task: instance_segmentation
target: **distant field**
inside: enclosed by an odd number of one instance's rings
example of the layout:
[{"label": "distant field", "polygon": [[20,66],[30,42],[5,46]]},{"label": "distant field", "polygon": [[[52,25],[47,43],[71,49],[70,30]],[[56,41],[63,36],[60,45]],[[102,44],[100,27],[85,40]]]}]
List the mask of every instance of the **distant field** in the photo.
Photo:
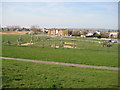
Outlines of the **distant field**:
[{"label": "distant field", "polygon": [[[30,46],[35,46],[39,47],[43,45],[43,44],[47,47],[50,45],[54,45],[55,43],[57,47],[61,42],[61,41],[67,44],[64,45],[74,46],[73,45],[73,43],[75,43],[75,47],[82,49],[94,49],[101,50],[105,50],[107,49],[116,51],[117,49],[117,44],[113,44],[113,47],[108,48],[108,47],[106,48],[105,46],[104,48],[100,46],[102,45],[97,42],[102,42],[103,40],[90,39],[86,38],[85,39],[81,38],[67,37],[53,37],[41,35],[33,35],[32,37],[33,43],[34,43],[36,44]],[[17,43],[18,38],[19,38],[21,37],[23,41],[21,42],[24,43],[30,43],[31,37],[30,35],[2,35],[2,40],[3,44],[7,44],[5,43],[9,40],[10,41],[12,45],[16,45]],[[49,40],[46,40],[46,38],[49,38]],[[73,41],[71,40],[75,39],[77,40]],[[40,38],[37,40],[35,39]],[[70,43],[72,44],[69,44]]]},{"label": "distant field", "polygon": [[17,35],[22,34],[20,35],[27,33],[29,31],[16,31],[18,32],[14,31],[2,31],[4,32],[0,32],[0,34],[5,34],[10,35],[8,34],[12,35],[16,35],[17,33]]},{"label": "distant field", "polygon": [[76,67],[65,66],[55,65],[44,64],[29,62],[18,61],[10,60],[4,60],[3,58],[3,63],[2,67],[3,73],[2,79],[3,77],[3,88],[116,88],[120,87],[119,85],[118,87],[118,73],[117,71],[105,70],[84,68]]},{"label": "distant field", "polygon": [[[32,59],[37,60],[50,61],[63,62],[79,64],[95,65],[102,66],[106,66],[117,67],[118,65],[118,48],[117,44],[115,44],[111,47],[102,47],[97,43],[88,42],[84,41],[78,42],[80,41],[76,41],[75,44],[79,45],[79,46],[78,50],[77,48],[72,49],[62,48],[54,49],[56,48],[45,47],[43,48],[41,47],[44,42],[45,44],[45,38],[50,38],[47,36],[39,36],[41,40],[35,41],[35,37],[37,36],[32,37],[34,38],[34,41],[32,42],[38,43],[34,45],[22,46],[17,46],[17,38],[21,37],[18,35],[3,35],[3,39],[1,40],[5,40],[3,42],[2,53],[3,51],[2,55],[5,57],[12,57],[19,58]],[[30,35],[23,35],[22,37],[24,42],[29,42],[30,38]],[[13,45],[7,45],[4,43],[8,40],[10,40],[11,41]],[[46,41],[46,43],[54,44],[54,40],[50,41]],[[66,42],[71,43],[70,41],[64,40],[62,41]],[[56,40],[56,44],[59,44],[59,41]]]}]

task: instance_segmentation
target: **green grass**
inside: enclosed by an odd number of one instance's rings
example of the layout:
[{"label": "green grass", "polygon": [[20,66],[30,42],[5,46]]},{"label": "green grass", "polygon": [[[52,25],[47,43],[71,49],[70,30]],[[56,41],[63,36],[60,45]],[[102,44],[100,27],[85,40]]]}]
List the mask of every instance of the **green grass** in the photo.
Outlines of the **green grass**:
[{"label": "green grass", "polygon": [[[19,61],[9,60],[3,60],[3,88],[115,88],[120,87],[120,86],[117,85],[118,77],[118,73],[117,71],[107,70],[103,70],[75,67],[67,66],[53,65],[37,63]],[[107,47],[101,47],[98,43],[94,43],[90,41],[93,39],[86,39],[78,38],[78,40],[90,40],[88,41],[75,41],[76,47],[78,47],[78,49],[69,49],[61,48],[57,49],[48,47],[49,44],[53,45],[55,42],[57,46],[61,42],[58,40],[54,41],[54,39],[60,39],[60,37],[52,37],[51,40],[47,41],[44,39],[50,37],[48,36],[39,36],[41,40],[35,41],[36,36],[33,36],[33,42],[35,43],[34,45],[24,46],[18,46],[17,43],[17,39],[21,36],[17,35],[2,35],[3,44],[2,49],[2,55],[3,57],[7,57],[20,58],[37,60],[50,61],[62,62],[80,64],[94,65],[101,66],[117,67],[118,65],[118,46],[117,44],[113,44],[113,46],[109,48]],[[30,42],[30,35],[22,35],[23,40],[23,44],[24,43]],[[12,45],[6,45],[6,44],[7,39],[11,41]],[[72,43],[72,41],[64,39],[63,37],[62,41]],[[42,48],[43,44],[45,44],[44,46],[46,47]],[[76,38],[72,38],[70,39],[74,39]]]},{"label": "green grass", "polygon": [[117,52],[105,51],[91,50],[87,49],[83,50],[79,49],[60,49],[48,48],[32,47],[18,46],[20,47],[16,46],[5,46],[5,44],[2,48],[2,53],[3,57],[8,57],[21,58],[37,60],[49,61],[64,62],[71,63],[82,64],[95,65],[106,66],[117,67],[118,63]]},{"label": "green grass", "polygon": [[18,61],[10,60],[4,60],[3,58],[3,63],[2,67],[3,73],[2,79],[3,77],[3,88],[116,88],[120,87],[119,85],[118,87],[118,73],[117,71],[107,70],[93,69],[76,67],[66,66],[54,65],[37,63],[29,62]]},{"label": "green grass", "polygon": [[[31,46],[35,46],[39,47],[43,45],[44,42],[45,46],[46,46],[50,45],[48,44],[53,45],[55,42],[57,46],[58,45],[60,44],[60,38],[62,37],[56,37],[52,38],[54,37],[44,36],[39,36],[41,35],[38,36],[40,39],[36,41],[36,37],[38,37],[34,35],[33,38],[33,43],[36,43],[33,45],[29,45]],[[99,50],[105,50],[109,48],[107,47],[101,47],[101,45],[97,43],[93,42],[91,42],[91,39],[81,39],[86,41],[75,41],[76,47],[82,49],[92,49],[96,50],[94,49]],[[3,46],[4,44],[5,46],[8,39],[10,41],[12,45],[16,45],[17,43],[17,39],[21,36],[19,35],[2,35]],[[23,39],[23,43],[27,43],[28,42],[29,43],[31,39],[31,36],[29,35],[21,35],[22,39]],[[118,48],[117,44],[113,44],[113,46],[108,49],[112,51],[117,51],[117,46]],[[72,43],[74,42],[70,40],[66,40],[65,38],[62,38],[62,42],[67,42]],[[46,41],[45,38],[49,38],[48,37],[52,39]],[[69,39],[71,39],[71,37],[66,37]]]},{"label": "green grass", "polygon": [[[2,39],[4,42],[3,43],[4,45],[7,40],[8,40],[13,44],[17,44],[17,39],[19,39],[21,37],[22,38],[24,43],[29,42],[30,42],[31,38],[31,35],[2,35]],[[49,36],[38,36],[42,39],[43,39]],[[34,43],[35,41],[37,40],[35,40],[37,36],[33,36]]]},{"label": "green grass", "polygon": [[[60,39],[60,37],[52,37],[50,38],[52,39],[47,41],[44,39],[50,37],[48,36],[38,36],[41,38],[37,41],[35,40],[36,36],[33,36],[33,41],[35,44],[27,46],[17,46],[17,40],[20,36],[21,35],[2,35],[3,44],[2,51],[2,55],[5,57],[11,57],[20,58],[31,59],[47,61],[65,62],[70,63],[81,64],[106,66],[117,67],[118,65],[118,45],[114,43],[112,47],[101,47],[100,44],[91,42],[91,40],[87,41],[75,41],[76,47],[79,47],[75,49],[67,49],[61,48],[57,49],[48,47],[50,43],[50,45],[54,45],[55,42],[57,46],[61,42],[57,39]],[[31,42],[30,41],[30,35],[23,35],[21,36],[23,39],[23,43]],[[9,40],[13,43],[10,46],[5,43],[8,39]],[[73,43],[73,41],[67,40],[66,41],[63,37],[62,41],[65,42],[69,43]],[[44,43],[45,48],[42,48],[43,46]],[[85,39],[83,40],[87,40],[89,39]]]}]

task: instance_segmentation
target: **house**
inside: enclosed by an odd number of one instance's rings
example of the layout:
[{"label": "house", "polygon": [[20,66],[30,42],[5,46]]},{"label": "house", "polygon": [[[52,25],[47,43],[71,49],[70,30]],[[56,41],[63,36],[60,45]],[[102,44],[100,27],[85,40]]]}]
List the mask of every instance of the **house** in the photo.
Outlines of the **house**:
[{"label": "house", "polygon": [[97,33],[99,35],[102,33],[99,31],[94,32]]},{"label": "house", "polygon": [[51,35],[66,36],[68,36],[68,31],[65,29],[61,29],[51,28],[53,29],[48,29],[48,34]]},{"label": "house", "polygon": [[110,32],[109,34],[109,38],[118,38],[118,32]]},{"label": "house", "polygon": [[87,37],[85,35],[81,35],[82,39],[83,38]]},{"label": "house", "polygon": [[48,30],[48,34],[51,35],[56,35],[56,29],[46,29]]},{"label": "house", "polygon": [[85,35],[88,36],[93,36],[94,32],[89,32]]}]

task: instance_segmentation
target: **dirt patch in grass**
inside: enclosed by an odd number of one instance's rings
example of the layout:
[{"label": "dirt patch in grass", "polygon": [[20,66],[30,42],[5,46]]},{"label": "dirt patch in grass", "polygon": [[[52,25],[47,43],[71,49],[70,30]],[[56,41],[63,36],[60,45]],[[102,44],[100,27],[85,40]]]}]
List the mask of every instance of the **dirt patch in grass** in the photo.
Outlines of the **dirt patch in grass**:
[{"label": "dirt patch in grass", "polygon": [[33,43],[25,43],[20,45],[25,46],[35,44]]},{"label": "dirt patch in grass", "polygon": [[[69,45],[65,45],[62,47],[67,48],[76,48],[78,47],[74,47]],[[52,45],[51,47],[60,48],[60,46],[56,46]]]},{"label": "dirt patch in grass", "polygon": [[65,44],[72,44],[73,45],[75,43],[65,42]]},{"label": "dirt patch in grass", "polygon": [[73,46],[65,45],[63,46],[66,48],[73,48]]},{"label": "dirt patch in grass", "polygon": [[76,43],[66,42],[64,44],[74,45],[78,45]]},{"label": "dirt patch in grass", "polygon": [[12,31],[8,31],[4,32],[0,32],[0,34],[13,34],[11,35],[18,34],[25,34],[29,32],[27,31],[16,31],[18,32]]}]

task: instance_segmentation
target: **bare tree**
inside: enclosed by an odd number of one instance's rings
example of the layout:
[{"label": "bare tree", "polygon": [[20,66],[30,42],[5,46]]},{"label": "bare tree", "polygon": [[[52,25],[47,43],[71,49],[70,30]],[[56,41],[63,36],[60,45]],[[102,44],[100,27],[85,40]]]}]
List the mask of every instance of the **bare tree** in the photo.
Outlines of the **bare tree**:
[{"label": "bare tree", "polygon": [[39,26],[37,25],[32,25],[30,29],[32,31],[38,31],[39,30]]},{"label": "bare tree", "polygon": [[73,48],[75,48],[75,40],[71,40],[73,41]]},{"label": "bare tree", "polygon": [[33,35],[31,35],[30,42],[31,44],[33,41]]},{"label": "bare tree", "polygon": [[89,32],[86,30],[85,30],[81,32],[84,36],[85,35]]},{"label": "bare tree", "polygon": [[16,29],[20,29],[22,27],[15,25],[17,26],[9,26],[5,27],[7,28],[11,31],[15,31]]},{"label": "bare tree", "polygon": [[7,41],[7,45],[11,45],[11,43],[8,39]]},{"label": "bare tree", "polygon": [[63,35],[66,36],[68,36],[68,30],[66,29],[63,30]]},{"label": "bare tree", "polygon": [[37,41],[41,38],[39,36],[36,36],[36,41]]},{"label": "bare tree", "polygon": [[76,30],[75,29],[72,33],[73,36],[80,36],[80,31]]}]

